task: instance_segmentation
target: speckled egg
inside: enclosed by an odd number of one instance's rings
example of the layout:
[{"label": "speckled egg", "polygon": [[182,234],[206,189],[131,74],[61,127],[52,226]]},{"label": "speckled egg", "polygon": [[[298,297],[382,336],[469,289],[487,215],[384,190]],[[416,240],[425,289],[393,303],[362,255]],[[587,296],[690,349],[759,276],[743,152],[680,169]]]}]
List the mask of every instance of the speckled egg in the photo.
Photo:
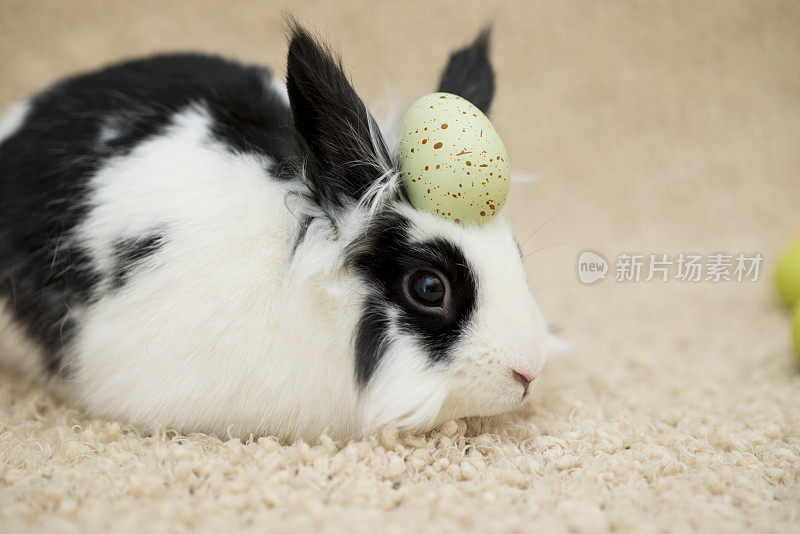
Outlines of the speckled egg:
[{"label": "speckled egg", "polygon": [[459,96],[447,93],[434,93],[422,97],[409,107],[402,121],[399,134],[400,164],[405,192],[414,207],[458,222],[481,224],[491,219],[502,209],[508,194],[510,182],[510,169],[505,147],[490,121],[478,108]]}]

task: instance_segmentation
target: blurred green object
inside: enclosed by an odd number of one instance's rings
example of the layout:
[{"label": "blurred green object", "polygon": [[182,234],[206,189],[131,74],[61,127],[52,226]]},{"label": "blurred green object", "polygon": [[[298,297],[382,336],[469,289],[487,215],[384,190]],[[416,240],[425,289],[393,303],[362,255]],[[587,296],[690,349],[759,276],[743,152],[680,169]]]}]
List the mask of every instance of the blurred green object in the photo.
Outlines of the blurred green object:
[{"label": "blurred green object", "polygon": [[775,273],[775,284],[778,292],[783,302],[786,306],[791,308],[800,301],[800,240],[796,240],[793,244],[782,253],[778,261]]},{"label": "blurred green object", "polygon": [[796,356],[800,361],[800,304],[795,306],[792,329]]}]

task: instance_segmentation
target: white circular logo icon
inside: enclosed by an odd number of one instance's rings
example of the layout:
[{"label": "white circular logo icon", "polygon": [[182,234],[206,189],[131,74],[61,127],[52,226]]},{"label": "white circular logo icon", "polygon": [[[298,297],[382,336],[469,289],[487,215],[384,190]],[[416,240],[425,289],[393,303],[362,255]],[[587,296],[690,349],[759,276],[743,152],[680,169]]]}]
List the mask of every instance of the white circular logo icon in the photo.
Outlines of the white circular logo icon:
[{"label": "white circular logo icon", "polygon": [[606,277],[609,267],[608,263],[603,257],[596,253],[588,250],[586,250],[580,253],[577,263],[577,271],[579,280],[585,284],[592,284]]}]

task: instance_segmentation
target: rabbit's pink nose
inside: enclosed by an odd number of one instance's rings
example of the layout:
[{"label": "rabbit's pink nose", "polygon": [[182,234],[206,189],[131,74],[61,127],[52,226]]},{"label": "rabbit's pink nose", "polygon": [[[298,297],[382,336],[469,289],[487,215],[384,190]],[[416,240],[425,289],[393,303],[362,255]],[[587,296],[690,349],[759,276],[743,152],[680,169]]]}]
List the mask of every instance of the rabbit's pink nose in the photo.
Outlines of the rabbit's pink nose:
[{"label": "rabbit's pink nose", "polygon": [[535,377],[530,374],[525,372],[521,372],[515,369],[512,369],[512,373],[516,381],[521,384],[524,390],[526,395],[530,384]]}]

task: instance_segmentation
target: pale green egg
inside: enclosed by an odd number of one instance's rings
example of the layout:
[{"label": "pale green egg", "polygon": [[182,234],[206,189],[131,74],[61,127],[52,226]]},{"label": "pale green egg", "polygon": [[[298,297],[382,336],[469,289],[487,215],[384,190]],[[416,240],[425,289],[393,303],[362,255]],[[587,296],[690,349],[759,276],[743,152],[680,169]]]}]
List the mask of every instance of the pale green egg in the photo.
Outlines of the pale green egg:
[{"label": "pale green egg", "polygon": [[779,295],[784,303],[788,307],[793,307],[800,302],[800,239],[787,248],[780,256],[776,265],[774,277],[775,284]]},{"label": "pale green egg", "polygon": [[510,169],[505,148],[493,125],[481,111],[464,98],[448,93],[432,93],[419,99],[407,110],[400,127],[399,138],[400,164],[405,191],[412,205],[418,209],[439,215],[457,222],[482,224],[497,215],[505,203],[510,185]]}]

